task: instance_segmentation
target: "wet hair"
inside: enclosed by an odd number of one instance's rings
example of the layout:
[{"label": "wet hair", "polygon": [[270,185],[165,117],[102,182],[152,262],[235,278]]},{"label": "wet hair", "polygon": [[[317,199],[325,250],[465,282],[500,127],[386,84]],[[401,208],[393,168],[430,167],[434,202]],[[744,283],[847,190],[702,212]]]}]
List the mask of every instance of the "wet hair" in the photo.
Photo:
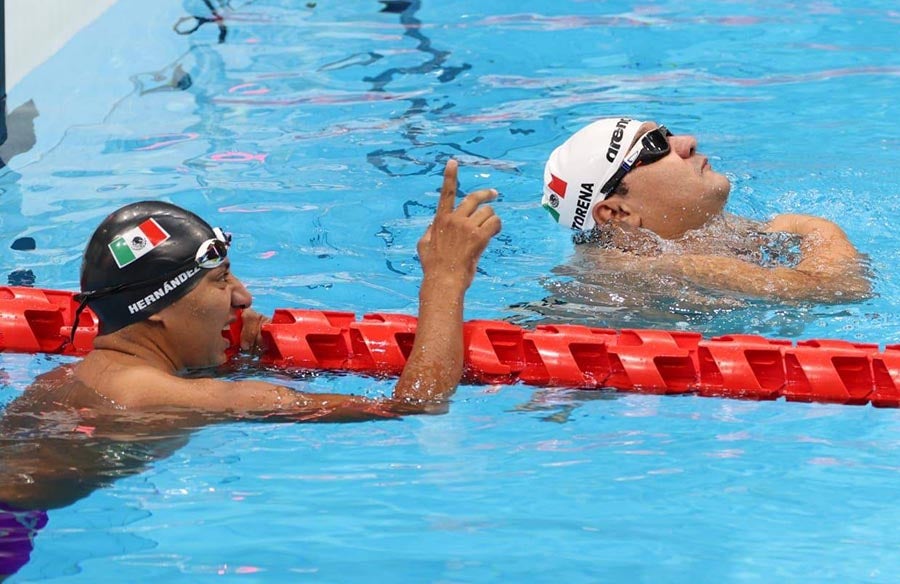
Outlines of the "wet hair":
[{"label": "wet hair", "polygon": [[145,319],[172,304],[192,290],[202,278],[204,271],[196,264],[195,255],[203,242],[216,237],[212,227],[197,215],[173,204],[157,201],[143,201],[124,206],[106,217],[97,228],[86,247],[81,268],[81,294],[75,297],[95,312],[100,320],[100,335],[108,334]]},{"label": "wet hair", "polygon": [[623,182],[625,181],[620,181],[616,187],[607,197],[617,196],[615,195],[622,196],[626,196],[629,191],[628,186]]},{"label": "wet hair", "polygon": [[574,245],[591,244],[610,250],[613,246],[611,233],[606,225],[594,225],[591,229],[574,231],[572,235],[572,240]]}]

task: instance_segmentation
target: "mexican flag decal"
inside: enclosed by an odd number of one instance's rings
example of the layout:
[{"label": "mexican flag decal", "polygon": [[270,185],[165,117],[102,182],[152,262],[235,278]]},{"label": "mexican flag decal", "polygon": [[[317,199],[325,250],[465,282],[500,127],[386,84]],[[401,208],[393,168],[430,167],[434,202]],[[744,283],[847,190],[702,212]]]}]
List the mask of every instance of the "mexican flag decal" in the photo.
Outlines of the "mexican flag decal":
[{"label": "mexican flag decal", "polygon": [[551,180],[547,186],[551,191],[549,198],[549,202],[544,204],[543,206],[551,215],[557,223],[560,221],[560,215],[557,209],[560,204],[560,199],[565,199],[567,187],[567,182],[554,175],[551,173]]},{"label": "mexican flag decal", "polygon": [[161,243],[167,240],[170,236],[152,217],[134,228],[130,229],[114,240],[108,246],[119,268],[123,268],[145,255]]},{"label": "mexican flag decal", "polygon": [[567,186],[567,182],[556,176],[551,173],[551,180],[549,184],[548,183],[548,188],[562,198],[565,198],[566,194]]}]

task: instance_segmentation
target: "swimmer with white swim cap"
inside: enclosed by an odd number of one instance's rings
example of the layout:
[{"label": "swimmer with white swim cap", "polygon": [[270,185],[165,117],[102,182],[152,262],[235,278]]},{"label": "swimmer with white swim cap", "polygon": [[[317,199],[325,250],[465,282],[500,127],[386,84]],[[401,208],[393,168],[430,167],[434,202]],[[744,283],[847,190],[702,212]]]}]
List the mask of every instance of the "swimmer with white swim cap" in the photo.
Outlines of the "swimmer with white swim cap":
[{"label": "swimmer with white swim cap", "polygon": [[579,251],[619,270],[677,276],[701,286],[764,298],[829,302],[845,302],[868,297],[871,285],[858,252],[837,224],[822,218],[806,215],[778,215],[760,229],[765,232],[793,234],[800,239],[801,257],[795,266],[762,266],[730,253],[726,245],[716,245],[722,233],[709,227],[715,223],[726,224],[735,217],[723,213],[731,185],[727,177],[712,168],[707,157],[699,153],[695,136],[674,134],[661,124],[624,117],[600,119],[579,130],[551,152],[544,169],[542,205],[550,218],[562,227],[575,230]]},{"label": "swimmer with white swim cap", "polygon": [[[690,136],[673,136],[665,127],[628,118],[609,118],[596,121],[577,132],[552,152],[545,168],[543,204],[554,218],[558,215],[560,224],[576,229],[589,230],[595,225],[617,220],[648,229],[667,239],[679,237],[689,230],[698,228],[712,217],[722,212],[730,189],[730,183],[725,176],[713,171],[706,158],[696,152],[696,140]],[[647,201],[639,194],[652,192],[654,196]],[[653,172],[638,172],[643,167]],[[633,196],[625,198],[626,192],[633,192]]]}]

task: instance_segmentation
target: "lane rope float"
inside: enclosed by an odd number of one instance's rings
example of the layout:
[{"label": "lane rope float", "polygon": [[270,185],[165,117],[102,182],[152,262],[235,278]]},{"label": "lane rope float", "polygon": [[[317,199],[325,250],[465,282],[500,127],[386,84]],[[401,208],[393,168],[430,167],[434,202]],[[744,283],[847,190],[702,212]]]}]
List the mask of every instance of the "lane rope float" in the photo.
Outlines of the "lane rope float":
[{"label": "lane rope float", "polygon": [[[900,407],[900,345],[889,345],[882,351],[878,344],[826,339],[792,341],[742,334],[703,338],[699,333],[641,329],[614,330],[574,325],[540,325],[530,330],[502,321],[474,320],[464,323],[465,382],[479,384],[524,384],[547,387],[605,389],[654,394],[681,394],[763,400],[783,398],[789,401],[870,404],[879,407]],[[368,313],[358,320],[352,312],[288,309],[277,309],[262,331],[266,349],[260,359],[263,364],[286,369],[345,371],[375,375],[399,375],[413,347],[417,318],[404,314]],[[0,351],[83,355],[91,350],[98,323],[90,309],[81,313],[73,342],[68,342],[77,306],[72,292],[8,286],[0,288]],[[237,324],[224,334],[236,348],[241,334]]]}]

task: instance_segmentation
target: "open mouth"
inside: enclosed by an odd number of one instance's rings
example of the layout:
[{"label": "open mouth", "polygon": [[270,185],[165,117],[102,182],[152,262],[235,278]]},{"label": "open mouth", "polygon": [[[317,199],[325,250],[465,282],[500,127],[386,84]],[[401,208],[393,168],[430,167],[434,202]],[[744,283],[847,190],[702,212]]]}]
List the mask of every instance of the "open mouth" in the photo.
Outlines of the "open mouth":
[{"label": "open mouth", "polygon": [[223,327],[222,330],[223,332],[230,331],[231,328],[234,323],[238,320],[237,316],[230,318]]},{"label": "open mouth", "polygon": [[223,342],[225,346],[226,352],[231,345],[232,333],[231,328],[236,319],[231,319],[221,330],[221,334]]}]

